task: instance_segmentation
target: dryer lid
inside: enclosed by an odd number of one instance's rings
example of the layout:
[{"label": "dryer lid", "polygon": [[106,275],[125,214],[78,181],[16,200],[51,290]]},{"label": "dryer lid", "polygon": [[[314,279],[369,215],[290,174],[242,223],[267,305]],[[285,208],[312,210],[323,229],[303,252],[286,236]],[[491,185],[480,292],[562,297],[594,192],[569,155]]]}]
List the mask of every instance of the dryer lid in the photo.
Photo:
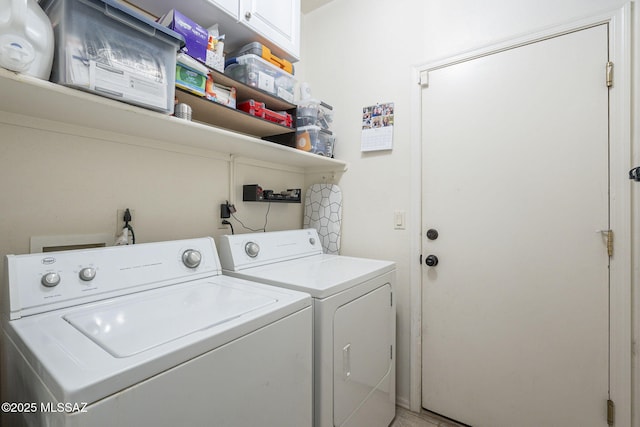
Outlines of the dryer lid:
[{"label": "dryer lid", "polygon": [[277,303],[277,299],[263,294],[205,281],[196,286],[180,288],[147,298],[130,301],[115,302],[101,307],[91,307],[65,315],[64,319],[91,340],[115,357],[122,358],[131,356],[185,336],[194,332],[204,330],[224,323],[261,308]]},{"label": "dryer lid", "polygon": [[308,293],[315,298],[325,298],[373,279],[395,270],[395,263],[391,261],[369,259],[327,254],[313,256],[265,265],[233,272],[222,270],[227,274],[272,285]]}]

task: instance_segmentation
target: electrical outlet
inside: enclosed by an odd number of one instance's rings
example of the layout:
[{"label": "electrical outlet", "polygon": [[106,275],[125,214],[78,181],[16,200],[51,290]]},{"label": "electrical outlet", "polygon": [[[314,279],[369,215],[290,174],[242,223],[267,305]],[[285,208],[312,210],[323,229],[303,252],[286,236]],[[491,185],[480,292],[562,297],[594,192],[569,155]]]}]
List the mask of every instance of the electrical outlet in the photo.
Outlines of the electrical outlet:
[{"label": "electrical outlet", "polygon": [[[117,211],[116,228],[116,236],[118,236],[122,231],[125,225],[124,218],[124,214],[126,209],[118,209]],[[135,221],[135,210],[129,209],[129,210],[131,217],[131,221],[129,221],[129,224],[133,227],[134,227]]]},{"label": "electrical outlet", "polygon": [[220,230],[229,230],[229,226],[225,224],[222,223],[222,221],[220,221],[217,228]]}]

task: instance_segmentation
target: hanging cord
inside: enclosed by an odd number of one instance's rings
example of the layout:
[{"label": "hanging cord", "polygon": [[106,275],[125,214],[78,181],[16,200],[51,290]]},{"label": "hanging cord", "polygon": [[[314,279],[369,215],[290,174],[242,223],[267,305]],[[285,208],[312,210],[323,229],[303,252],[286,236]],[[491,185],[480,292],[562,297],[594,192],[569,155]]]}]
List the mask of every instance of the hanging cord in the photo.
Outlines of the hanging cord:
[{"label": "hanging cord", "polygon": [[232,235],[235,234],[233,226],[231,222],[227,220],[223,220],[222,223],[222,224],[227,225],[229,225],[231,229]]},{"label": "hanging cord", "polygon": [[131,214],[129,209],[127,208],[124,213],[124,219],[123,217],[124,223],[125,223],[123,228],[127,229],[129,234],[131,235],[131,238],[132,244],[135,244],[135,234],[133,228],[129,223],[132,219]]},{"label": "hanging cord", "polygon": [[[255,232],[260,232],[258,231],[266,232],[266,229],[268,221],[268,217],[270,210],[271,202],[269,202],[268,205],[267,210],[265,214],[265,222],[263,228],[259,229],[255,229],[248,227],[239,219],[232,213],[231,215],[235,220],[239,222],[242,227],[247,230]],[[232,231],[233,233],[233,228]]]}]

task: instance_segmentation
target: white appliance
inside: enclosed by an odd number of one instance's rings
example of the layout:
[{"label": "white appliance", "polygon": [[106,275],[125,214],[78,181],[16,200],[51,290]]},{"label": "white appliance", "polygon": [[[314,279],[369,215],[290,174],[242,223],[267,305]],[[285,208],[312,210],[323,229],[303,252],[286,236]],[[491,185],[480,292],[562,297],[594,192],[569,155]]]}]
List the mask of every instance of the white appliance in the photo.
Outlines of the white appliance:
[{"label": "white appliance", "polygon": [[338,426],[343,427],[388,427],[395,415],[395,305],[393,301],[393,289],[395,277],[395,266],[393,262],[324,254],[316,229],[286,231],[222,236],[219,242],[219,252],[224,274],[286,288],[310,293],[313,298],[314,322],[314,427]]},{"label": "white appliance", "polygon": [[214,241],[210,238],[196,239],[84,250],[23,255],[8,255],[3,303],[3,395],[9,406],[3,408],[5,425],[52,426],[273,426],[312,426],[312,300],[307,294],[251,282],[222,275]]}]

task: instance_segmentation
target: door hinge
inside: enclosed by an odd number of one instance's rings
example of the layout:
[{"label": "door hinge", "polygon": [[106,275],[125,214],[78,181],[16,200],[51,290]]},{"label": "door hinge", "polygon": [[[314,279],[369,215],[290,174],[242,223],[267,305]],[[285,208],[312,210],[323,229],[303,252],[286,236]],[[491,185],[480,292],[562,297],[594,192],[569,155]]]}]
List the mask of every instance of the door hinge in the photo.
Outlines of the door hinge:
[{"label": "door hinge", "polygon": [[422,87],[428,87],[429,77],[429,72],[426,70],[420,72],[419,83]]},{"label": "door hinge", "polygon": [[605,236],[606,240],[607,252],[609,257],[613,257],[613,244],[614,240],[613,231],[609,229],[605,230],[597,230]]},{"label": "door hinge", "polygon": [[609,61],[606,65],[606,83],[607,87],[612,87],[613,85],[613,62]]},{"label": "door hinge", "polygon": [[393,292],[391,292],[390,295],[390,305],[392,308],[393,304]]},{"label": "door hinge", "polygon": [[390,359],[393,360],[393,345],[390,345]]},{"label": "door hinge", "polygon": [[608,401],[607,399],[607,422],[609,426],[613,426],[615,422],[615,405],[613,401],[609,399]]}]

